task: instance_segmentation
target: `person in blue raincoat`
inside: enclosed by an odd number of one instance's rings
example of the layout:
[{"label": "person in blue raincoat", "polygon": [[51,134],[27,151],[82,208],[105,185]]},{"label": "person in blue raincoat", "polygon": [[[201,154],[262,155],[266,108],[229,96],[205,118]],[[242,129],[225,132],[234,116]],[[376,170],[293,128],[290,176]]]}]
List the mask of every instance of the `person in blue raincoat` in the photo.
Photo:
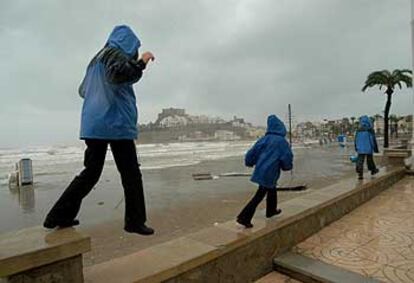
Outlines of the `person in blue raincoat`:
[{"label": "person in blue raincoat", "polygon": [[372,123],[368,116],[361,116],[359,122],[359,128],[355,135],[355,149],[358,154],[358,157],[356,165],[356,170],[359,179],[363,179],[363,166],[366,157],[367,160],[367,165],[370,172],[371,170],[371,175],[376,175],[379,171],[377,168],[373,159],[373,152],[378,153],[378,147]]},{"label": "person in blue raincoat", "polygon": [[141,77],[148,62],[155,59],[151,52],[144,52],[139,60],[138,50],[142,43],[129,26],[121,25],[114,27],[105,45],[94,57],[88,65],[85,76],[79,88],[79,95],[84,99],[81,118],[80,138],[85,141],[87,147],[84,156],[84,169],[69,185],[47,215],[43,225],[47,228],[64,227],[78,225],[79,221],[75,219],[80,209],[82,200],[92,189],[98,181],[102,172],[108,145],[110,145],[117,169],[120,173],[125,197],[125,231],[138,234],[149,235],[154,233],[153,229],[145,225],[146,215],[142,178],[137,158],[135,139],[137,139],[137,122],[138,114],[133,86]]},{"label": "person in blue raincoat", "polygon": [[240,213],[237,218],[237,222],[247,228],[253,227],[251,220],[252,219],[257,207],[267,194],[266,217],[270,218],[281,213],[281,209],[277,209],[277,191],[276,186],[282,170],[287,171],[293,169],[293,155],[290,147],[286,139],[286,129],[282,121],[274,115],[270,115],[267,120],[267,130],[266,135],[259,139],[251,149],[245,154],[245,165],[249,167],[255,166],[251,181],[259,185],[257,192]]}]

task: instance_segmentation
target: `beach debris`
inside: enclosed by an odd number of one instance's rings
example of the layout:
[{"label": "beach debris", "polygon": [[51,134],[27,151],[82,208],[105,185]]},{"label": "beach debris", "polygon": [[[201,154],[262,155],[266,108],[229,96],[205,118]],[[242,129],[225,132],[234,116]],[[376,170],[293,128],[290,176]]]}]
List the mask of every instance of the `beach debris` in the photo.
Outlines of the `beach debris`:
[{"label": "beach debris", "polygon": [[9,187],[12,187],[17,186],[17,172],[13,172],[8,174],[8,183]]},{"label": "beach debris", "polygon": [[218,179],[222,177],[242,177],[251,176],[251,173],[239,172],[230,172],[226,173],[222,173],[218,175],[213,175],[210,173],[196,173],[192,174],[193,179],[196,180],[214,180]]},{"label": "beach debris", "polygon": [[192,174],[193,179],[196,180],[211,180],[213,179],[213,175],[210,173],[194,173],[196,174]]},{"label": "beach debris", "polygon": [[227,172],[229,173],[224,173],[218,175],[221,177],[247,177],[252,175],[251,173],[237,172]]},{"label": "beach debris", "polygon": [[[192,174],[193,179],[197,181],[204,180],[214,180],[218,179],[222,177],[247,177],[251,176],[251,173],[241,172],[229,172],[227,173],[222,173],[218,175],[213,175],[210,173],[196,173]],[[293,175],[292,178],[288,185],[279,186],[276,188],[280,191],[300,191],[305,190],[307,189],[307,185],[306,183],[292,184],[293,180]],[[233,202],[230,200],[223,200],[223,202]]]}]

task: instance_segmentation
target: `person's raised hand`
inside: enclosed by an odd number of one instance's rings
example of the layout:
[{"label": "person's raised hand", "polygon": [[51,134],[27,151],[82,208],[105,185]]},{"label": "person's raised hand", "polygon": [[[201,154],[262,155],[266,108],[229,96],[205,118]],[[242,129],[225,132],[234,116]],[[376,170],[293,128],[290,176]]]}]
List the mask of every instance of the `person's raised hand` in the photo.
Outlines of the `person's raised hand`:
[{"label": "person's raised hand", "polygon": [[155,59],[154,55],[151,52],[147,51],[148,52],[144,52],[141,57],[141,58],[144,62],[146,64],[150,61],[154,61]]}]

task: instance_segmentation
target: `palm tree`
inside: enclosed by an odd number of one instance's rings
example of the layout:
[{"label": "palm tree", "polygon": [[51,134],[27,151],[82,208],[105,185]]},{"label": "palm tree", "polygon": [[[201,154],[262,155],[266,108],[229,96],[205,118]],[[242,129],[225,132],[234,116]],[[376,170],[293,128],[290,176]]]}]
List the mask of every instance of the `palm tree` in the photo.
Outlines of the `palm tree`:
[{"label": "palm tree", "polygon": [[353,122],[351,123],[354,123],[356,119],[357,118],[353,116],[351,118],[350,116],[350,120]]},{"label": "palm tree", "polygon": [[351,118],[350,116],[351,123],[352,121],[351,128],[351,132],[354,132],[355,130],[355,123],[356,117],[352,116]]},{"label": "palm tree", "polygon": [[398,69],[391,72],[387,70],[372,72],[374,73],[369,74],[362,89],[363,93],[367,89],[375,86],[379,86],[380,91],[384,86],[387,97],[384,113],[384,148],[388,148],[389,142],[389,132],[388,134],[389,126],[389,114],[391,105],[391,101],[394,91],[397,86],[402,90],[402,84],[403,82],[406,86],[408,88],[412,87],[412,71],[408,69],[398,70]]}]

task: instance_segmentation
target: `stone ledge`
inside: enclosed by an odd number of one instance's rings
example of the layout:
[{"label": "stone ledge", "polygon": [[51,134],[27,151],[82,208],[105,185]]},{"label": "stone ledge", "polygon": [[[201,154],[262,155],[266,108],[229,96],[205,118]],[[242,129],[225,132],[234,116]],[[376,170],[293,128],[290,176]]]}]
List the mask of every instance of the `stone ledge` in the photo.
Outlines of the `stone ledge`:
[{"label": "stone ledge", "polygon": [[281,216],[266,220],[261,213],[257,213],[253,221],[255,226],[251,229],[244,229],[236,225],[235,221],[229,221],[200,231],[182,238],[148,248],[133,254],[93,266],[85,270],[85,277],[87,282],[118,282],[230,282],[246,282],[257,279],[272,271],[272,260],[275,255],[285,252],[295,245],[351,211],[404,177],[405,171],[402,167],[384,170],[374,178],[370,180],[357,181],[355,177],[346,179],[336,184],[285,202],[280,205],[283,211]]},{"label": "stone ledge", "polygon": [[78,232],[73,228],[69,228],[48,232],[43,228],[38,226],[0,235],[0,277],[8,277],[12,275],[26,271],[80,255],[90,250],[90,238]]},{"label": "stone ledge", "polygon": [[159,244],[132,254],[96,265],[91,267],[86,270],[85,279],[86,282],[113,282],[119,283],[142,282],[160,282],[178,275],[203,264],[211,260],[216,257],[217,249],[212,246],[184,237],[160,244]]}]

